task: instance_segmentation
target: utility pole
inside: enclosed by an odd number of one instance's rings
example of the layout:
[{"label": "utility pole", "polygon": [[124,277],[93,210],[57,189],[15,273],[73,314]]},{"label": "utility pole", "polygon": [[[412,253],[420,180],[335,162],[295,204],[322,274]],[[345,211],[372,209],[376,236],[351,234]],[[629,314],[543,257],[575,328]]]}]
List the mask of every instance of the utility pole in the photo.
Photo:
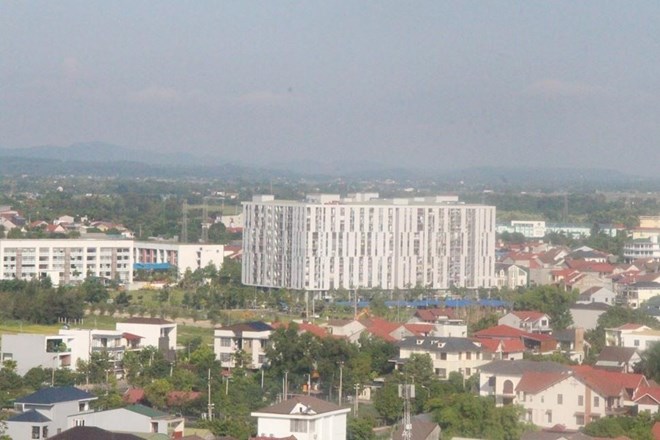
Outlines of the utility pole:
[{"label": "utility pole", "polygon": [[212,421],[213,415],[213,404],[211,398],[211,370],[209,367],[208,371],[207,382],[207,393],[208,397],[207,412],[208,410],[207,416],[209,421]]},{"label": "utility pole", "polygon": [[358,396],[360,385],[361,384],[355,384],[354,386],[355,390],[354,403],[354,417],[357,417],[358,415]]},{"label": "utility pole", "polygon": [[340,367],[339,385],[338,394],[338,405],[341,406],[342,404],[342,398],[343,378],[343,371],[344,361],[340,361],[339,363]]}]

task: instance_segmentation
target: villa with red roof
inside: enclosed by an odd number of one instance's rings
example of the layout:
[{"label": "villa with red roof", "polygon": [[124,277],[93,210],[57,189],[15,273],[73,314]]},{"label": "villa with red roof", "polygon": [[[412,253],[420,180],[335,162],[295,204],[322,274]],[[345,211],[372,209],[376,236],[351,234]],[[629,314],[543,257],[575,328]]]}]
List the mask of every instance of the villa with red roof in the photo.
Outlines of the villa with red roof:
[{"label": "villa with red roof", "polygon": [[511,327],[518,328],[530,333],[551,333],[552,329],[550,326],[550,317],[545,313],[534,311],[512,311],[499,319],[498,324],[503,325],[507,325]]},{"label": "villa with red roof", "polygon": [[523,330],[505,325],[500,325],[488,328],[474,333],[473,337],[480,341],[484,339],[507,340],[519,340],[524,346],[526,351],[543,354],[549,354],[558,350],[559,346],[558,341],[550,335],[537,333],[530,333]]},{"label": "villa with red roof", "polygon": [[629,323],[618,327],[605,329],[605,342],[606,346],[610,346],[629,347],[634,348],[641,352],[645,350],[651,345],[656,342],[660,342],[660,330],[655,330],[641,324]]},{"label": "villa with red roof", "polygon": [[480,392],[482,396],[495,395],[497,405],[515,404],[523,406],[525,420],[542,428],[549,428],[559,424],[563,425],[568,429],[580,429],[590,422],[609,415],[626,414],[634,405],[633,396],[641,396],[640,391],[648,387],[648,383],[642,375],[620,373],[600,370],[587,366],[569,367],[551,362],[513,361],[496,361],[481,367],[480,382]]},{"label": "villa with red roof", "polygon": [[637,407],[638,412],[647,411],[653,414],[658,414],[660,407],[660,386],[651,386],[647,387],[640,387],[632,398]]}]

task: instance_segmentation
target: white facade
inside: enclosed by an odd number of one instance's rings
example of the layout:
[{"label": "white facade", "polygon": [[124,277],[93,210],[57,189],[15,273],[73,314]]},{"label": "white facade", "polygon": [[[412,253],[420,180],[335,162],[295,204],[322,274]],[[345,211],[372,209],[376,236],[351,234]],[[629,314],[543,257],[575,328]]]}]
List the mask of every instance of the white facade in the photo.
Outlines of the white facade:
[{"label": "white facade", "polygon": [[541,238],[545,237],[546,233],[546,226],[545,221],[524,221],[511,221],[511,226],[514,232],[520,233],[527,238]]},{"label": "white facade", "polygon": [[448,379],[452,372],[459,373],[466,377],[479,373],[479,368],[490,361],[484,358],[481,343],[465,338],[457,338],[411,337],[399,342],[400,354],[396,364],[402,364],[414,354],[426,354],[430,356],[435,374],[441,379]]},{"label": "white facade", "polygon": [[77,283],[84,281],[88,276],[93,276],[118,281],[129,284],[132,282],[133,266],[132,252],[133,240],[77,240],[61,239],[57,240],[45,239],[0,239],[0,279],[21,279],[26,280],[50,277],[54,285]]},{"label": "white facade", "polygon": [[638,328],[628,328],[625,325],[618,328],[610,329],[606,329],[606,346],[617,346],[634,348],[640,351],[640,352],[645,350],[655,343],[660,342],[660,330],[655,330],[645,326],[638,326]]},{"label": "white facade", "polygon": [[53,369],[59,369],[63,368],[75,370],[78,359],[88,360],[90,356],[72,351],[75,346],[75,336],[69,336],[34,334],[3,334],[1,360],[14,360],[17,364],[17,374],[23,375],[33,368],[38,367]]},{"label": "white facade", "polygon": [[158,264],[167,263],[177,268],[178,274],[181,278],[187,270],[194,271],[198,269],[202,269],[210,264],[214,265],[218,270],[221,268],[224,258],[224,246],[213,244],[187,244],[160,242],[148,242],[136,241],[133,249],[135,262],[146,264]]},{"label": "white facade", "polygon": [[148,433],[153,433],[164,434],[172,438],[182,437],[185,425],[183,417],[172,416],[157,410],[140,405],[132,405],[127,407],[95,412],[81,414],[69,415],[67,423],[69,428],[76,426],[92,426],[115,432]]},{"label": "white facade", "polygon": [[121,363],[124,352],[128,349],[142,349],[139,340],[129,341],[123,336],[122,332],[109,330],[69,329],[60,329],[58,335],[24,334],[2,334],[2,349],[0,357],[2,361],[11,359],[17,362],[17,374],[23,375],[31,369],[36,367],[75,370],[79,361],[89,361],[93,352],[107,352],[116,374],[121,375]]},{"label": "white facade", "polygon": [[243,202],[244,216],[243,258],[242,283],[249,285],[323,291],[342,288],[347,289],[364,288],[405,289],[419,285],[436,289],[447,289],[451,286],[471,288],[494,286],[495,238],[495,207],[460,204],[456,197],[435,197],[404,199],[377,199],[375,194],[359,194],[343,199],[336,195],[309,196],[306,202],[276,201],[273,196],[255,196],[252,202]]},{"label": "white facade", "polygon": [[270,337],[273,331],[272,327],[264,323],[258,322],[244,323],[214,329],[214,351],[217,360],[219,360],[223,368],[234,368],[236,365],[235,358],[235,354],[242,350],[249,357],[250,361],[250,365],[245,365],[246,368],[257,369],[261,368],[266,361],[266,355],[265,351],[268,345]]},{"label": "white facade", "polygon": [[142,337],[142,347],[152,346],[164,351],[171,350],[176,350],[177,340],[177,324],[173,322],[157,318],[130,318],[116,324],[116,330],[137,335]]},{"label": "white facade", "polygon": [[293,435],[298,440],[345,440],[347,436],[347,415],[351,408],[342,408],[334,404],[308,396],[298,396],[250,414],[258,419],[257,435],[267,437],[288,437]]}]

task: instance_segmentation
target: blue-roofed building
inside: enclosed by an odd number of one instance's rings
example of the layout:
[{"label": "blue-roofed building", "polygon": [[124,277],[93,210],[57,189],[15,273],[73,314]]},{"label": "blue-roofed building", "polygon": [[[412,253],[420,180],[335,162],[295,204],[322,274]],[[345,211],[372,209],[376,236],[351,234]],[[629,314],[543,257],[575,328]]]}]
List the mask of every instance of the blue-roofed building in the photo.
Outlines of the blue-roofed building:
[{"label": "blue-roofed building", "polygon": [[90,403],[97,398],[89,393],[74,387],[56,387],[44,388],[26,396],[16,399],[14,409],[19,413],[7,419],[7,433],[13,440],[32,439],[44,439],[67,429],[67,418],[74,414],[82,414],[91,412]]}]

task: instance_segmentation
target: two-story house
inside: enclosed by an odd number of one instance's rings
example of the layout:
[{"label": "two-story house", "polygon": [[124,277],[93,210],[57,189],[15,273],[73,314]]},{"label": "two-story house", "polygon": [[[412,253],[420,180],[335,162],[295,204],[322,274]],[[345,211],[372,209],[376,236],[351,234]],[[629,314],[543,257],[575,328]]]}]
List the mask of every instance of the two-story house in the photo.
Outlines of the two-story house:
[{"label": "two-story house", "polygon": [[428,354],[432,361],[435,374],[442,379],[447,379],[452,372],[456,372],[468,377],[478,373],[478,368],[489,361],[483,357],[483,349],[480,343],[467,338],[410,337],[404,339],[397,344],[400,349],[399,357],[393,360],[398,368],[405,364],[407,360],[414,354]]},{"label": "two-story house", "polygon": [[644,351],[653,344],[660,341],[660,330],[654,330],[647,326],[639,324],[629,323],[618,327],[605,329],[605,342],[606,346],[612,346],[631,347],[640,351]]},{"label": "two-story house", "polygon": [[550,319],[548,315],[544,313],[535,311],[514,311],[505,315],[498,320],[498,325],[506,325],[514,328],[518,328],[530,333],[551,333],[552,329],[550,326]]},{"label": "two-story house", "polygon": [[309,396],[297,396],[251,413],[252,416],[257,418],[257,434],[262,437],[280,437],[287,438],[294,435],[296,440],[346,440],[347,434],[347,414],[351,412],[349,408],[343,408],[333,403]]},{"label": "two-story house", "polygon": [[91,412],[90,403],[98,398],[93,395],[74,387],[58,387],[44,388],[26,396],[15,399],[14,408],[19,414],[10,417],[6,422],[7,428],[6,433],[14,440],[32,439],[45,439],[67,429],[67,417],[76,414],[85,414]]},{"label": "two-story house", "polygon": [[122,432],[126,432],[148,434],[165,434],[170,438],[182,437],[184,432],[185,424],[183,417],[173,415],[148,407],[141,405],[130,405],[123,408],[119,408],[103,411],[91,412],[70,415],[67,421],[68,427],[81,426],[92,426],[107,430]]},{"label": "two-story house", "polygon": [[134,335],[138,335],[142,337],[142,342],[143,347],[151,346],[155,347],[164,353],[167,359],[173,359],[177,345],[177,324],[168,320],[157,318],[133,317],[116,323],[116,330]]},{"label": "two-story house", "polygon": [[216,328],[214,331],[214,351],[217,360],[219,360],[223,368],[233,368],[237,366],[236,361],[236,353],[243,352],[249,360],[249,365],[243,365],[243,367],[254,369],[260,369],[266,361],[266,349],[269,343],[269,339],[274,330],[271,325],[261,322],[247,322]]}]

